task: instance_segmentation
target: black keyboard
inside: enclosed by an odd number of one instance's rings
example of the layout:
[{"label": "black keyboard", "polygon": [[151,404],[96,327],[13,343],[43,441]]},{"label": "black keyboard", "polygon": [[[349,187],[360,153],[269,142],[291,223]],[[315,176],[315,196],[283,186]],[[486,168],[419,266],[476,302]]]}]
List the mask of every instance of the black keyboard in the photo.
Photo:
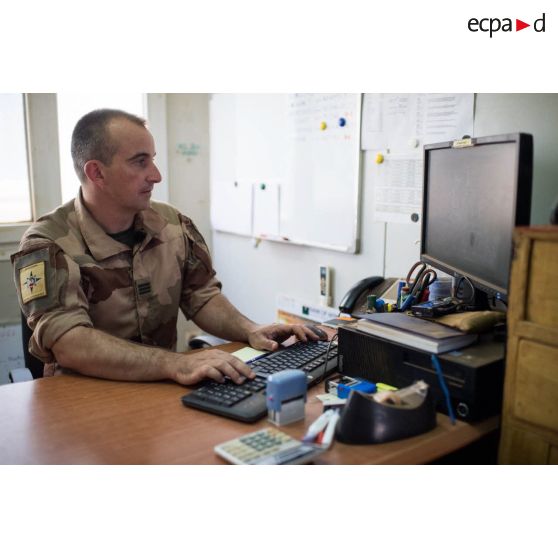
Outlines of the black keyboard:
[{"label": "black keyboard", "polygon": [[254,422],[267,415],[267,409],[265,396],[266,380],[269,375],[286,369],[300,369],[306,373],[308,386],[320,381],[337,367],[337,345],[331,345],[326,364],[326,354],[329,342],[320,341],[304,343],[300,342],[289,347],[266,355],[248,364],[256,374],[256,378],[252,380],[247,380],[242,384],[236,384],[228,379],[222,384],[212,380],[207,382],[189,394],[181,398],[184,405],[244,422]]}]

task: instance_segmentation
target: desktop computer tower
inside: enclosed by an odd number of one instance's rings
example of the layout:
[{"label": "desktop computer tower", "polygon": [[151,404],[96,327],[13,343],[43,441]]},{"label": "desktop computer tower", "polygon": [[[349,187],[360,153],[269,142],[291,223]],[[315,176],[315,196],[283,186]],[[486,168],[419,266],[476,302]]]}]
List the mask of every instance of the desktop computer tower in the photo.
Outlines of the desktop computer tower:
[{"label": "desktop computer tower", "polygon": [[[407,386],[418,380],[422,380],[429,384],[436,401],[438,411],[448,414],[444,396],[431,360],[431,354],[371,335],[349,326],[339,328],[339,343],[338,347],[340,372],[346,376],[362,378],[374,382],[381,382],[399,388]],[[482,419],[500,413],[502,404],[505,344],[493,340],[491,335],[470,346],[451,352],[438,355],[445,381],[449,391],[452,404],[456,417],[462,420],[470,422]]]}]

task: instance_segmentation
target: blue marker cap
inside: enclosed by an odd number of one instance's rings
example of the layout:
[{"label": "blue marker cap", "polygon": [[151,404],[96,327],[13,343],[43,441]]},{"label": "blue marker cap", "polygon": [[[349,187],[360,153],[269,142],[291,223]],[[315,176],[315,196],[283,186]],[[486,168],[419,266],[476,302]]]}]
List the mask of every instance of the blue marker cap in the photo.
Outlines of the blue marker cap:
[{"label": "blue marker cap", "polygon": [[374,306],[377,312],[383,312],[385,309],[385,301],[382,299],[377,299]]}]

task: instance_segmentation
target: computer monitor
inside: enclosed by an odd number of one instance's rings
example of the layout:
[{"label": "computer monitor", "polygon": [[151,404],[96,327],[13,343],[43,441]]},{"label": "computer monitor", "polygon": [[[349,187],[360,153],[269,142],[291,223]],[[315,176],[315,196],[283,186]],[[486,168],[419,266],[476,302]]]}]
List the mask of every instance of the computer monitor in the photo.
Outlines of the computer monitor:
[{"label": "computer monitor", "polygon": [[489,296],[506,301],[512,250],[512,234],[515,226],[529,224],[531,203],[533,140],[530,134],[518,133],[514,134],[474,138],[428,145],[424,149],[424,179],[421,245],[421,260],[455,277],[467,277],[477,289]]}]

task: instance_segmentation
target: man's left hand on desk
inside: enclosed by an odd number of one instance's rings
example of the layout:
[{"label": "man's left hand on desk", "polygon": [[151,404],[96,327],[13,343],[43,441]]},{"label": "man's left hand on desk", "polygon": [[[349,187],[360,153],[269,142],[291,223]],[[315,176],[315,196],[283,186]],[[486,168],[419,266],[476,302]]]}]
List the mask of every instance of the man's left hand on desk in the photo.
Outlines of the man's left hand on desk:
[{"label": "man's left hand on desk", "polygon": [[316,341],[320,338],[307,327],[302,325],[274,324],[259,327],[251,332],[248,336],[248,342],[254,349],[276,351],[282,342],[294,335],[299,341]]},{"label": "man's left hand on desk", "polygon": [[181,355],[171,376],[174,381],[180,384],[187,385],[195,384],[207,378],[211,379],[219,383],[223,383],[227,377],[237,384],[241,384],[246,378],[254,379],[255,375],[251,369],[243,362],[227,352],[222,351],[218,349],[207,349],[189,354]]}]

